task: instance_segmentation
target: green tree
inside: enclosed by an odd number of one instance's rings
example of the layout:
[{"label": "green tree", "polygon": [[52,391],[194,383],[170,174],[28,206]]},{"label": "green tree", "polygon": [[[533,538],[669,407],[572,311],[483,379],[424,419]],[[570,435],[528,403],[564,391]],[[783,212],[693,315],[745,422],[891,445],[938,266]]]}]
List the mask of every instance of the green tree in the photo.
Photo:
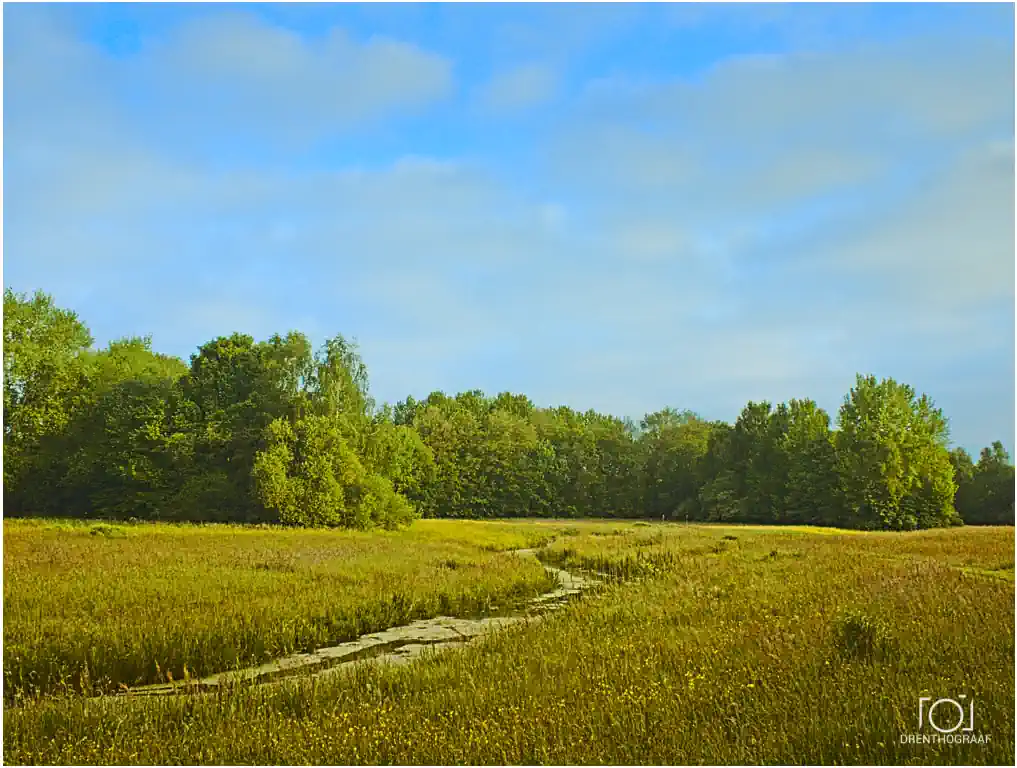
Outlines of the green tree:
[{"label": "green tree", "polygon": [[440,393],[434,393],[421,403],[412,425],[431,452],[435,463],[433,480],[421,489],[419,498],[424,516],[435,517],[477,517],[487,505],[487,499],[480,494],[480,459],[477,451],[481,437],[481,424],[477,416]]},{"label": "green tree", "polygon": [[786,414],[786,426],[782,438],[781,448],[785,454],[787,471],[784,499],[777,519],[784,523],[834,526],[840,525],[843,519],[842,496],[839,482],[837,456],[830,427],[830,416],[812,400],[793,400],[786,405],[779,406],[778,410]]},{"label": "green tree", "polygon": [[168,440],[172,422],[171,416],[176,400],[175,385],[173,379],[127,379],[99,392],[93,407],[80,413],[63,446],[63,455],[67,460],[58,488],[60,509],[54,512],[84,517],[135,517],[141,519],[157,519],[168,515],[167,503],[174,490],[177,478]]},{"label": "green tree", "polygon": [[702,471],[701,465],[707,453],[714,425],[690,411],[679,412],[669,408],[646,416],[641,423],[640,442],[643,452],[645,487],[643,500],[645,513],[650,516],[694,520],[699,518],[699,493]]},{"label": "green tree", "polygon": [[771,413],[771,404],[750,402],[744,408],[734,426],[723,434],[723,441],[715,441],[712,446],[712,455],[705,465],[711,469],[710,478],[704,485],[700,493],[700,500],[706,519],[717,521],[733,521],[755,523],[773,522],[777,517],[783,497],[787,468],[780,447],[782,432],[786,425]]},{"label": "green tree", "polygon": [[996,441],[989,447],[982,449],[977,465],[968,471],[961,458],[957,463],[964,468],[959,472],[960,482],[958,493],[958,510],[966,524],[981,525],[1015,525],[1015,470],[1008,453],[1000,442]]},{"label": "green tree", "polygon": [[105,349],[96,351],[88,350],[82,353],[82,361],[86,369],[87,387],[97,394],[126,381],[138,380],[145,381],[177,381],[187,374],[188,366],[178,358],[153,352],[151,336],[141,337],[127,337],[111,341]]},{"label": "green tree", "polygon": [[544,472],[549,504],[556,516],[577,517],[594,514],[590,506],[594,503],[592,477],[599,461],[595,438],[584,416],[566,407],[538,410],[532,417],[541,445],[546,446],[544,458]]},{"label": "green tree", "polygon": [[261,342],[243,334],[217,338],[200,347],[189,363],[153,352],[150,338],[124,338],[95,351],[86,326],[42,292],[29,297],[5,291],[4,478],[9,512],[350,526],[398,525],[418,514],[453,517],[558,516],[629,517],[641,515],[764,523],[792,523],[906,529],[958,523],[954,502],[969,522],[1013,522],[1013,467],[1000,443],[984,451],[976,467],[964,451],[946,452],[946,421],[928,398],[892,381],[861,376],[840,409],[840,432],[831,433],[828,415],[811,400],[747,404],[733,426],[705,421],[692,412],[667,408],[646,415],[640,424],[592,411],[536,407],[526,396],[505,391],[492,398],[476,390],[376,407],[369,393],[367,369],[355,344],[338,335],[313,351],[307,338],[296,331]]},{"label": "green tree", "polygon": [[[292,331],[284,337],[276,335],[261,343],[244,334],[220,337],[202,346],[192,358],[188,374],[180,381],[184,401],[178,417],[180,434],[174,447],[178,465],[183,467],[179,490],[172,503],[174,514],[183,519],[223,519],[252,522],[272,520],[274,513],[261,504],[251,482],[256,453],[261,449],[268,424],[279,418],[297,419],[306,413],[336,414],[347,408],[363,418],[364,401],[358,386],[366,387],[366,371],[352,347],[339,338],[327,341],[318,356],[312,355],[310,344],[304,335]],[[353,370],[344,372],[343,365],[350,365]]]},{"label": "green tree", "polygon": [[737,473],[733,469],[733,437],[734,429],[730,424],[722,423],[716,425],[709,437],[707,451],[700,464],[700,486],[698,496],[698,519],[709,521],[731,521],[740,519],[741,511],[741,490]]},{"label": "green tree", "polygon": [[526,492],[526,477],[528,453],[536,446],[536,436],[531,424],[511,413],[493,409],[482,416],[480,423],[481,435],[476,456],[479,471],[477,475],[477,496],[485,501],[474,510],[477,517],[500,517],[523,516],[527,514],[529,503]]},{"label": "green tree", "polygon": [[926,394],[918,398],[912,388],[889,379],[877,381],[875,376],[859,376],[840,409],[837,444],[848,526],[905,530],[955,524],[960,521],[952,505],[956,488],[947,443],[947,424]]},{"label": "green tree", "polygon": [[963,520],[967,523],[972,511],[971,506],[975,465],[970,454],[963,447],[958,447],[950,451],[950,458],[954,473],[954,479],[957,489],[955,493],[954,504],[956,510]]},{"label": "green tree", "polygon": [[3,349],[4,367],[4,485],[7,511],[25,511],[40,499],[41,484],[33,480],[29,487],[28,474],[39,470],[38,464],[41,442],[65,429],[73,414],[76,401],[83,386],[85,372],[83,356],[92,343],[91,333],[74,312],[56,307],[51,296],[38,291],[30,298],[7,288],[4,295]]},{"label": "green tree", "polygon": [[368,429],[365,440],[364,462],[369,469],[389,479],[395,490],[411,500],[420,500],[426,487],[434,480],[436,468],[433,455],[416,430],[409,426],[393,424],[389,417],[381,418],[377,417]]},{"label": "green tree", "polygon": [[272,516],[258,505],[251,488],[251,473],[255,457],[266,428],[273,419],[283,416],[285,399],[274,387],[266,360],[266,346],[256,344],[252,337],[244,334],[234,334],[228,337],[220,337],[203,345],[191,359],[190,371],[182,381],[182,391],[190,406],[184,409],[191,421],[184,428],[193,438],[191,470],[184,482],[185,491],[177,497],[178,514],[187,519],[204,519],[209,514],[239,521],[265,521]]},{"label": "green tree", "polygon": [[311,526],[334,526],[363,529],[379,526],[391,528],[409,523],[417,515],[409,501],[395,491],[390,480],[368,470],[344,434],[341,417],[309,415],[292,424],[288,419],[276,419],[267,428],[266,447],[257,454],[252,471],[256,491],[263,505],[276,513],[281,523]]},{"label": "green tree", "polygon": [[692,421],[700,421],[700,416],[689,410],[680,411],[672,407],[668,406],[660,410],[645,415],[639,425],[641,435],[658,434],[664,430],[669,428],[682,426]]},{"label": "green tree", "polygon": [[625,518],[640,516],[643,511],[642,494],[643,480],[641,451],[628,424],[624,420],[589,410],[583,416],[588,441],[592,440],[592,451],[588,458],[593,462],[585,479],[588,484],[587,496],[591,501],[590,513],[597,516]]},{"label": "green tree", "polygon": [[156,518],[162,514],[166,498],[175,482],[167,442],[172,426],[172,415],[179,400],[177,384],[188,369],[180,359],[152,352],[150,338],[133,337],[112,341],[104,350],[83,352],[84,376],[72,419],[60,435],[53,437],[47,463],[53,476],[51,502],[56,505],[55,513],[83,516]]},{"label": "green tree", "polygon": [[326,340],[321,349],[315,357],[308,383],[313,412],[323,415],[341,414],[363,421],[368,419],[375,405],[369,394],[367,367],[360,356],[357,345],[339,334],[333,338]]},{"label": "green tree", "polygon": [[537,430],[540,458],[538,462],[544,479],[547,513],[557,516],[635,517],[643,514],[642,493],[643,450],[635,439],[632,423],[592,411],[581,413],[566,407],[536,410],[531,418]]}]

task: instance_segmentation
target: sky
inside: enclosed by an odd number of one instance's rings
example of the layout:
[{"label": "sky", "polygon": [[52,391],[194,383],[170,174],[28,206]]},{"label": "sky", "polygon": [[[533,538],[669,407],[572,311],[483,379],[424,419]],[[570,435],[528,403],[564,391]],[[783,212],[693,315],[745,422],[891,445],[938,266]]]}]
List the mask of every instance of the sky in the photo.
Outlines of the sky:
[{"label": "sky", "polygon": [[18,292],[43,290],[84,319],[99,344],[128,335],[151,335],[154,349],[187,359],[203,342],[238,331],[261,339],[299,329],[317,344],[338,333],[358,340],[378,402],[475,389],[526,393],[539,406],[565,405],[635,418],[666,405],[733,422],[746,402],[811,397],[834,416],[858,373],[894,378],[930,395],[949,419],[952,441],[975,453],[995,439],[1014,447],[1014,12],[1012,4],[923,5],[545,4],[494,5],[282,4],[7,4],[3,8],[3,282]]}]

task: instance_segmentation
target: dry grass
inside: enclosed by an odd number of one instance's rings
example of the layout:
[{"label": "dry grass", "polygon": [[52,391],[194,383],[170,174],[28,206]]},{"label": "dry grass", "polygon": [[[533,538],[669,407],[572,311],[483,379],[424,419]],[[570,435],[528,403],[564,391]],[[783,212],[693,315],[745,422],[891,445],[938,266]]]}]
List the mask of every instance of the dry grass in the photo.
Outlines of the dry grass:
[{"label": "dry grass", "polygon": [[480,612],[494,603],[536,594],[550,587],[548,577],[536,562],[496,555],[499,550],[536,545],[553,534],[527,526],[421,522],[410,531],[369,533],[311,530],[145,524],[116,526],[24,521],[4,521],[4,679],[6,696],[67,689],[95,691],[164,680],[166,675],[205,674],[354,638],[360,634],[443,613],[462,615]]},{"label": "dry grass", "polygon": [[[546,555],[557,562],[585,563],[637,578],[612,585],[540,624],[515,627],[460,652],[434,656],[402,668],[370,668],[318,681],[294,681],[275,688],[238,688],[213,697],[147,701],[44,699],[5,713],[4,760],[21,763],[436,764],[1014,764],[1014,585],[969,572],[1013,563],[1014,528],[974,529],[912,534],[829,534],[714,526],[570,525],[575,535],[558,537]],[[916,731],[918,697],[957,697],[963,693],[976,701],[976,731],[989,737],[986,744],[903,744],[900,736]],[[654,569],[634,570],[637,562],[655,562]],[[415,536],[437,536],[425,526]]]}]

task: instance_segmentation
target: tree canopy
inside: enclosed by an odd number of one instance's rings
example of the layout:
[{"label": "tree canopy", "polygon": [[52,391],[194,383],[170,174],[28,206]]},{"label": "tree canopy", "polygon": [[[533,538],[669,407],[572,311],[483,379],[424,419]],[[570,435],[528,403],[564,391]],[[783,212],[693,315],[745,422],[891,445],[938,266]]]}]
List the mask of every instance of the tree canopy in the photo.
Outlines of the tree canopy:
[{"label": "tree canopy", "polygon": [[338,334],[314,350],[306,336],[294,331],[259,342],[240,332],[208,341],[186,362],[154,352],[149,338],[124,338],[96,350],[87,326],[40,291],[30,297],[4,292],[4,480],[5,514],[203,521],[262,522],[361,528],[401,526],[418,517],[605,517],[816,525],[902,530],[961,524],[1014,524],[1014,467],[999,441],[983,450],[977,464],[962,449],[949,450],[946,419],[929,398],[893,380],[860,375],[842,403],[834,430],[830,416],[812,400],[748,403],[733,424],[708,420],[692,411],[666,407],[644,416],[637,427],[631,420],[565,407],[539,407],[523,394],[503,392],[491,397],[477,390],[379,405],[371,398],[367,369],[355,344]]}]

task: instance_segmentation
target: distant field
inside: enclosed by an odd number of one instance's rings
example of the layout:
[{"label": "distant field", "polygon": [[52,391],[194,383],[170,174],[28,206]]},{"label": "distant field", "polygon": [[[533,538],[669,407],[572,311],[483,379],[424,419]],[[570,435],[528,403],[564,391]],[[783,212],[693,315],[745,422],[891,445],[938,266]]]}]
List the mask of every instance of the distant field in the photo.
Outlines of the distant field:
[{"label": "distant field", "polygon": [[[1014,528],[962,528],[903,534],[842,532],[822,529],[614,522],[417,522],[407,532],[373,533],[144,525],[99,529],[86,525],[4,521],[4,651],[6,694],[40,689],[45,694],[4,709],[4,760],[9,763],[452,764],[926,763],[1012,764],[1014,759]],[[609,586],[536,624],[514,626],[462,650],[423,658],[405,667],[368,666],[345,674],[269,687],[239,687],[209,696],[154,699],[85,698],[66,689],[110,690],[172,673],[213,671],[438,613],[468,615],[546,590],[549,580],[538,562],[497,551],[536,546],[544,563],[610,574]],[[974,701],[972,743],[901,743],[913,734],[935,734],[927,723],[919,730],[919,698]]]}]

